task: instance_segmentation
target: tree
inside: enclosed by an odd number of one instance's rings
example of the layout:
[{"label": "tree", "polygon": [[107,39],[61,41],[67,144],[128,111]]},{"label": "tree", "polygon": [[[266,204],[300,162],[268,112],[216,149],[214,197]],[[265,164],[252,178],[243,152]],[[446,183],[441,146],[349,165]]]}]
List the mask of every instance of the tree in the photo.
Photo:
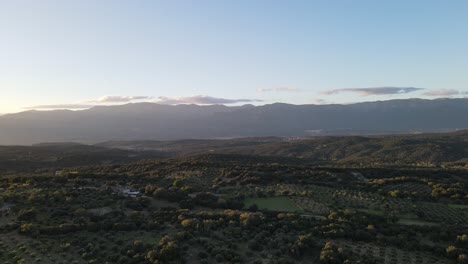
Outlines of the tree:
[{"label": "tree", "polygon": [[33,208],[34,209],[24,210],[19,211],[18,216],[18,220],[21,221],[30,221],[35,219],[38,213],[38,211],[37,210]]},{"label": "tree", "polygon": [[240,220],[242,225],[248,227],[252,227],[257,226],[262,222],[263,218],[261,214],[259,213],[244,213],[240,215]]},{"label": "tree", "polygon": [[308,251],[316,246],[315,240],[313,238],[311,234],[307,234],[309,235],[302,235],[298,236],[298,237],[290,249],[290,254],[295,257],[301,257]]},{"label": "tree", "polygon": [[457,259],[459,263],[465,264],[468,263],[468,255],[464,254],[460,254],[458,257],[458,259]]},{"label": "tree", "polygon": [[176,262],[179,257],[179,250],[178,246],[174,240],[168,236],[163,236],[160,240],[157,248],[149,251],[146,255],[145,259],[149,262],[152,263],[156,264],[165,263],[176,263]]},{"label": "tree", "polygon": [[320,255],[320,263],[329,264],[339,264],[343,263],[342,249],[338,248],[331,244],[331,242],[327,242],[323,248],[322,249]]},{"label": "tree", "polygon": [[167,198],[168,194],[167,190],[161,187],[159,188],[157,188],[153,193],[154,196],[158,198]]},{"label": "tree", "polygon": [[248,210],[252,212],[256,212],[258,210],[258,206],[255,204],[251,204],[253,205],[249,206]]},{"label": "tree", "polygon": [[184,219],[186,220],[182,220],[181,223],[182,227],[184,227],[186,229],[191,229],[195,228],[196,224],[196,222],[192,219]]},{"label": "tree", "polygon": [[180,180],[175,180],[172,185],[175,187],[181,187],[182,185],[182,181]]},{"label": "tree", "polygon": [[459,249],[457,247],[453,246],[448,246],[450,247],[447,247],[446,251],[449,257],[454,258],[456,258],[458,255]]},{"label": "tree", "polygon": [[461,246],[468,245],[468,235],[464,234],[462,235],[458,235],[456,241],[457,245]]},{"label": "tree", "polygon": [[20,233],[30,235],[36,236],[39,232],[37,228],[34,224],[28,223],[24,224],[23,223],[20,227]]},{"label": "tree", "polygon": [[393,190],[395,191],[390,191],[389,194],[390,196],[396,198],[400,196],[400,191],[398,190]]}]

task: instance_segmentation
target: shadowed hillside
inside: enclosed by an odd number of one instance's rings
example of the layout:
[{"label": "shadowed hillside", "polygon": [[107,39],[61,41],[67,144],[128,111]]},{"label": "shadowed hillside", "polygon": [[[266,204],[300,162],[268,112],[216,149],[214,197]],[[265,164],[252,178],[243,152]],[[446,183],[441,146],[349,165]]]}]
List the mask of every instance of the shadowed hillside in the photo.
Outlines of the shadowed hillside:
[{"label": "shadowed hillside", "polygon": [[32,146],[0,146],[0,166],[2,173],[13,172],[31,172],[40,169],[51,168],[55,168],[59,169],[65,167],[92,165],[99,165],[121,163],[125,163],[148,158],[156,158],[163,157],[166,155],[153,151],[134,151],[115,149],[110,149],[101,147],[85,145],[73,143],[56,143],[52,144],[40,144]]},{"label": "shadowed hillside", "polygon": [[136,150],[155,150],[169,153],[173,155],[188,155],[204,153],[226,153],[252,155],[274,156],[304,158],[319,162],[335,161],[343,163],[397,163],[401,164],[422,163],[438,164],[444,162],[457,162],[466,163],[468,155],[468,132],[462,131],[454,133],[391,136],[369,137],[346,136],[342,137],[321,137],[297,140],[290,140],[279,138],[248,138],[224,140],[189,140],[162,142],[163,141],[111,142],[102,143],[98,146]]}]

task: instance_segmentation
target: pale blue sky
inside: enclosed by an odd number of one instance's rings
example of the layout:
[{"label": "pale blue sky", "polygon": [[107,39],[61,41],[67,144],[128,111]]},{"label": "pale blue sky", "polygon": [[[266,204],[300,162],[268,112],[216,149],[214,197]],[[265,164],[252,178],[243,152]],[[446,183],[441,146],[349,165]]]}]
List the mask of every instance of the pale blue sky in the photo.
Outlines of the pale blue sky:
[{"label": "pale blue sky", "polygon": [[[411,0],[373,1],[355,0],[294,1],[216,0],[168,1],[40,0],[0,0],[0,113],[18,111],[36,105],[104,103],[94,100],[103,96],[151,96],[153,101],[174,101],[173,97],[190,102],[195,95],[232,99],[259,99],[255,104],[278,102],[301,104],[316,103],[320,100],[341,103],[399,98],[432,98],[447,96],[463,97],[468,88],[468,0]],[[338,90],[345,88],[366,88],[371,87],[407,87],[426,88],[405,93],[372,95],[362,90]],[[334,88],[335,93],[321,93]]]}]

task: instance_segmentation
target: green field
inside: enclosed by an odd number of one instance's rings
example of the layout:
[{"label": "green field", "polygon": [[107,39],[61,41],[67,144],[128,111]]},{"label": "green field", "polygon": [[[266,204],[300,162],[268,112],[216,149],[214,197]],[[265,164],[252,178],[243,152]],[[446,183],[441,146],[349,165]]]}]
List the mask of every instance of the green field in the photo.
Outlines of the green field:
[{"label": "green field", "polygon": [[274,211],[287,212],[303,212],[303,210],[294,204],[288,197],[280,196],[279,197],[259,198],[248,198],[244,200],[244,206],[247,208],[254,204],[256,204],[257,205],[259,209],[264,210]]},{"label": "green field", "polygon": [[373,215],[382,216],[384,215],[384,212],[380,210],[366,209],[358,209],[359,212],[361,212]]},{"label": "green field", "polygon": [[450,208],[457,209],[461,209],[465,210],[468,209],[468,205],[452,204],[448,204],[449,209]]},{"label": "green field", "polygon": [[436,226],[440,225],[440,224],[432,222],[418,220],[416,219],[412,219],[402,218],[398,220],[397,223],[403,225],[408,225],[425,226]]}]

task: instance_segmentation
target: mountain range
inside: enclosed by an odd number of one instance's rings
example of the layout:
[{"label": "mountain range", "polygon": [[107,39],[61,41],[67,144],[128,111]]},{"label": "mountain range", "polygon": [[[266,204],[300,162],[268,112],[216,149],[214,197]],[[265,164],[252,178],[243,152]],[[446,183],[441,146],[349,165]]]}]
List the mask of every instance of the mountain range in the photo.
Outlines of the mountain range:
[{"label": "mountain range", "polygon": [[241,137],[303,137],[333,135],[365,135],[454,131],[468,128],[468,99],[439,99],[433,100],[407,99],[359,103],[344,105],[333,104],[329,105],[295,105],[280,103],[258,106],[249,105],[230,107],[222,105],[166,105],[151,103],[139,103],[114,106],[99,106],[86,110],[75,111],[65,110],[41,111],[30,111],[0,116],[0,145],[26,145],[44,142],[66,142],[96,143],[105,141],[130,140],[160,140],[234,138]]}]

